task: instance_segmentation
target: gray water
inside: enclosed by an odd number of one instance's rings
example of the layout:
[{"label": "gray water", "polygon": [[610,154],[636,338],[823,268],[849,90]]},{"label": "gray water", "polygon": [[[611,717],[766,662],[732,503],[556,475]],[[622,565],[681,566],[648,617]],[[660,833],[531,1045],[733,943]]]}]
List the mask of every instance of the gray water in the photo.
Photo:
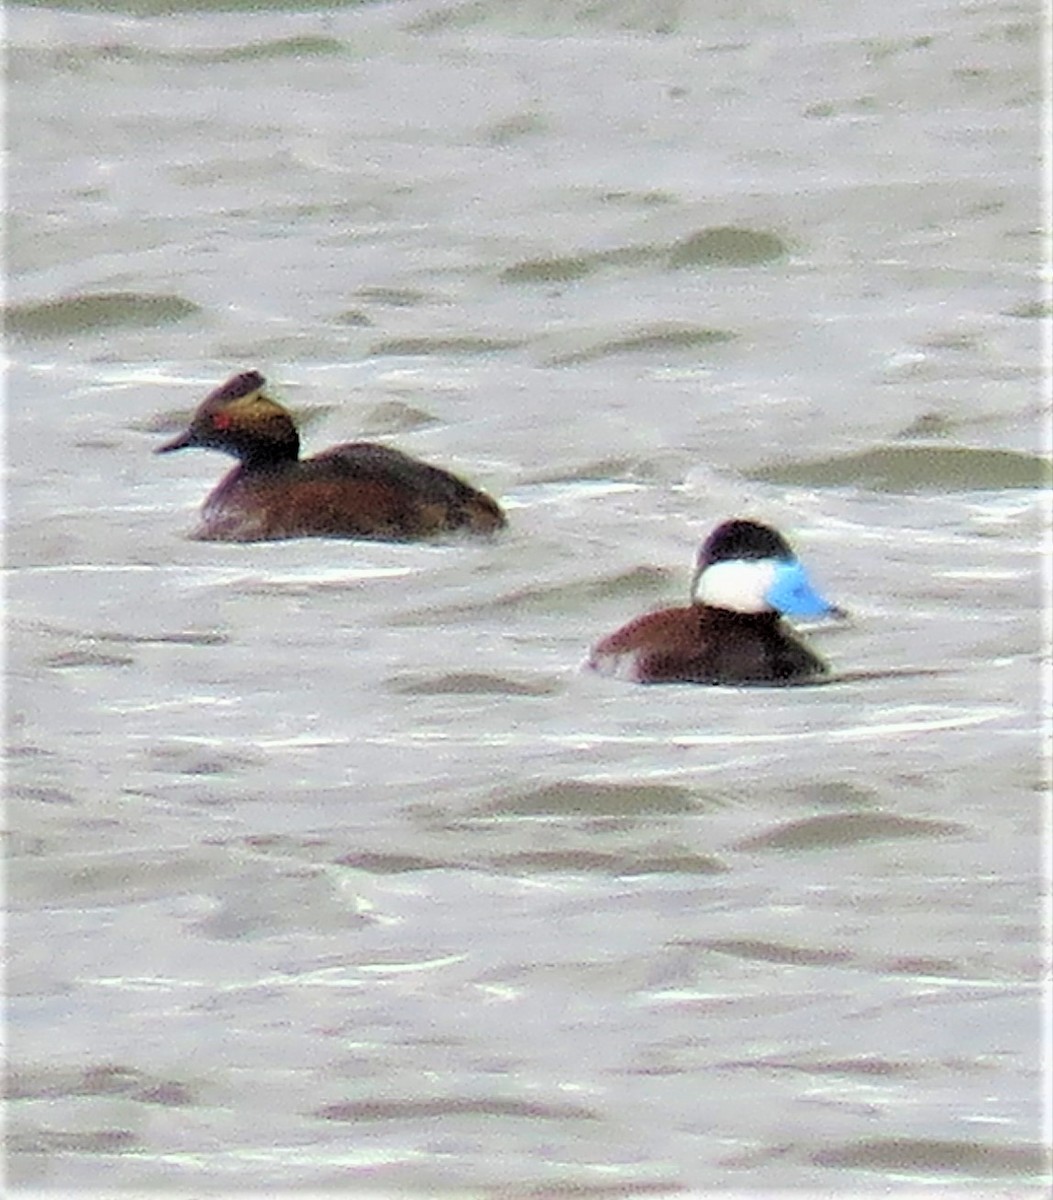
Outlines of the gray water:
[{"label": "gray water", "polygon": [[[10,8],[7,442],[8,1180],[13,1187],[218,1191],[297,1188],[508,1197],[738,1191],[1038,1194],[1047,1178],[1043,1024],[1048,630],[1040,617],[1050,493],[1041,151],[1041,8],[1008,0],[862,3],[413,2],[314,12],[201,4]],[[255,367],[302,418],[307,449],[373,436],[459,471],[506,503],[512,526],[497,543],[408,546],[329,541],[224,546],[188,540],[197,507],[228,465],[208,452],[155,458],[151,452],[216,382]],[[684,598],[696,545],[719,520],[741,513],[785,529],[849,623],[804,630],[836,671],[832,685],[792,690],[635,687],[581,673],[588,644],[639,612]]]}]

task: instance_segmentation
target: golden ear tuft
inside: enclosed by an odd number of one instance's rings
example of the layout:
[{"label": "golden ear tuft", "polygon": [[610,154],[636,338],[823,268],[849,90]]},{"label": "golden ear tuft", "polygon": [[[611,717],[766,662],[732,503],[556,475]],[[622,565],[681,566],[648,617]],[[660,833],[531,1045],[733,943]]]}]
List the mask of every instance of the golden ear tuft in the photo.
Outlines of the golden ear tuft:
[{"label": "golden ear tuft", "polygon": [[235,401],[259,391],[265,386],[265,379],[258,371],[249,371],[234,376],[229,379],[212,391],[206,398],[206,403],[221,403],[225,401]]}]

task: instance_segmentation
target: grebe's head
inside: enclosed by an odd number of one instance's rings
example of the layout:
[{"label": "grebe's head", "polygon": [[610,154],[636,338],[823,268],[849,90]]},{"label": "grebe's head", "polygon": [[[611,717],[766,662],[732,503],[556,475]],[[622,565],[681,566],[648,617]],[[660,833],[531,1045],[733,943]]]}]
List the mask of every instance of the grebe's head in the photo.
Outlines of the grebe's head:
[{"label": "grebe's head", "polygon": [[691,601],[710,607],[746,614],[772,612],[799,617],[844,616],[844,612],[818,593],[786,540],[775,530],[751,520],[735,519],[718,526],[700,549],[691,587]]},{"label": "grebe's head", "polygon": [[156,453],[166,453],[189,447],[212,448],[228,453],[246,463],[273,463],[298,459],[299,438],[291,416],[284,408],[264,394],[265,378],[254,370],[234,376],[208,395],[196,411],[189,427],[185,432],[157,449]]}]

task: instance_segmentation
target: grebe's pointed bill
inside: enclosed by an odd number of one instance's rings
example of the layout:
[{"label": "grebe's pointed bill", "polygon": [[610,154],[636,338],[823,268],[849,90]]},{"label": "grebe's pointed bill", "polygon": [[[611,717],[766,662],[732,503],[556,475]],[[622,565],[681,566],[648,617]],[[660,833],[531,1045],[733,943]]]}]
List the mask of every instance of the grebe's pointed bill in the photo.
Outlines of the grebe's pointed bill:
[{"label": "grebe's pointed bill", "polygon": [[803,565],[797,559],[775,560],[772,581],[764,596],[769,606],[783,615],[800,617],[845,616],[844,611],[826,600],[814,587]]},{"label": "grebe's pointed bill", "polygon": [[158,454],[169,453],[178,450],[194,446],[196,444],[192,433],[189,429],[163,445],[155,448],[154,453]]}]

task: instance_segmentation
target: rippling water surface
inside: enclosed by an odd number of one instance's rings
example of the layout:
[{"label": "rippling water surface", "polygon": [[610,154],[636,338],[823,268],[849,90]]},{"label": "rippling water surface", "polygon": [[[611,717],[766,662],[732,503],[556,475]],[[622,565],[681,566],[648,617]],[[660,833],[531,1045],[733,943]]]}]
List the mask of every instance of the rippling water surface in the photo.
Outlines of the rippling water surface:
[{"label": "rippling water surface", "polygon": [[[417,0],[322,11],[160,4],[11,8],[7,437],[9,1181],[22,1186],[281,1190],[286,1187],[514,1196],[737,1190],[1040,1192],[1045,1179],[1041,1013],[1047,632],[1039,615],[1050,483],[1040,180],[1040,10],[1007,0],[961,4],[448,3]],[[506,502],[512,527],[496,544],[194,543],[184,535],[226,463],[209,453],[156,459],[150,453],[215,382],[254,367],[301,416],[308,448],[373,436],[459,470]],[[787,530],[850,622],[807,632],[837,672],[833,684],[789,691],[634,687],[580,673],[588,643],[640,611],[683,598],[697,541],[732,514],[753,514]]]}]

